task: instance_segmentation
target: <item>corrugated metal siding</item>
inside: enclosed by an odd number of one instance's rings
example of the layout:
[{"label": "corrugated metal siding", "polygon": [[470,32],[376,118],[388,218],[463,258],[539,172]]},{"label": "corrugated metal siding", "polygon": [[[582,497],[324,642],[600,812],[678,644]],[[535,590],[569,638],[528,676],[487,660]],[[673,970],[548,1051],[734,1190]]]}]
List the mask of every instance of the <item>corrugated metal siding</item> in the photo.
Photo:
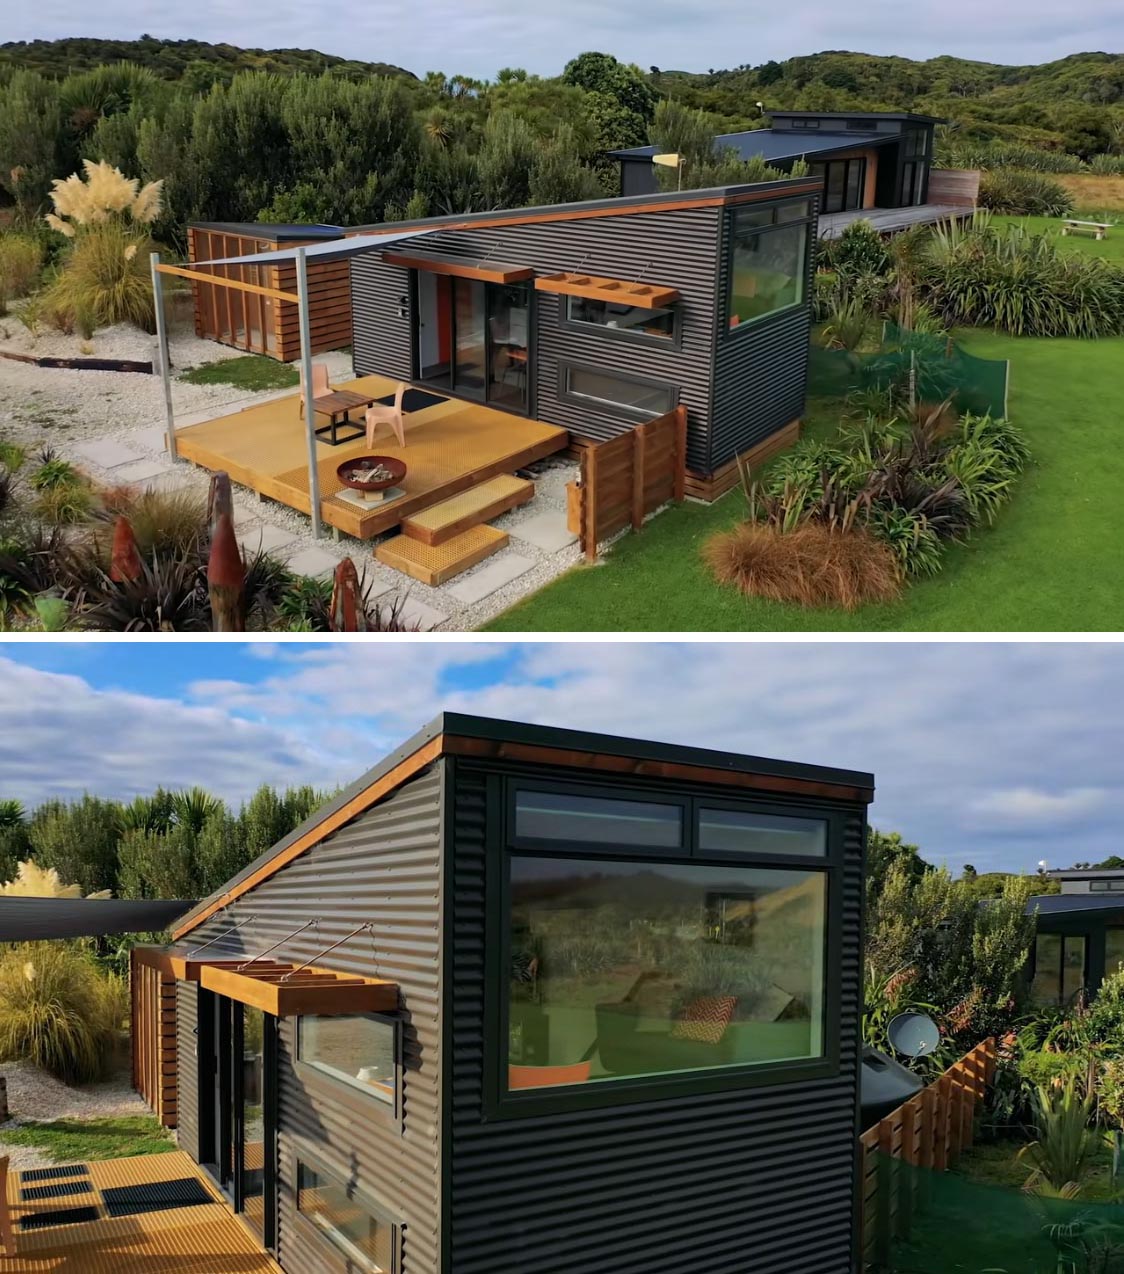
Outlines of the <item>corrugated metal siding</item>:
[{"label": "corrugated metal siding", "polygon": [[[680,401],[688,407],[688,464],[695,469],[706,455],[715,321],[714,301],[720,208],[693,209],[447,232],[435,238],[430,251],[475,260],[489,254],[494,260],[532,266],[541,273],[579,269],[613,278],[640,278],[679,289],[681,296],[681,348],[664,349],[562,326],[559,296],[536,292],[533,414],[539,419],[564,427],[584,438],[603,440],[628,431],[637,421],[598,410],[594,405],[567,401],[559,395],[559,365],[563,360],[641,376],[679,387]],[[409,270],[384,264],[370,255],[354,258],[352,282],[355,371],[359,374],[379,373],[400,378],[412,377],[412,318],[398,316],[402,297],[410,297]]]},{"label": "corrugated metal siding", "polygon": [[[279,1260],[289,1274],[313,1274],[344,1269],[329,1246],[295,1216],[294,1160],[298,1138],[310,1144],[328,1167],[380,1202],[402,1223],[402,1274],[437,1274],[440,1224],[439,1154],[440,924],[441,762],[211,918],[191,935],[198,946],[251,914],[239,950],[262,952],[312,918],[320,918],[320,926],[281,943],[270,959],[305,961],[367,921],[375,922],[375,935],[359,934],[321,961],[330,968],[396,980],[401,987],[405,1010],[402,1132],[378,1118],[356,1120],[353,1102],[335,1100],[330,1080],[306,1086],[294,1068],[296,1024],[291,1018],[281,1022],[279,1080]],[[217,953],[231,949],[224,941],[211,949]]]},{"label": "corrugated metal siding", "polygon": [[198,989],[196,983],[176,982],[177,1074],[177,1140],[179,1147],[199,1162],[199,1094],[197,1040],[196,1036]]},{"label": "corrugated metal siding", "polygon": [[[791,311],[752,325],[751,331],[740,331],[726,339],[719,338],[716,346],[709,471],[714,470],[804,415],[814,279],[814,262],[817,227],[815,218],[809,228],[811,249],[805,286],[806,304]],[[720,307],[724,308],[729,282],[729,253],[723,250],[718,281]],[[728,209],[722,239],[728,244],[732,212]]]},{"label": "corrugated metal siding", "polygon": [[855,1150],[860,1052],[858,1030],[861,985],[862,815],[848,820],[842,906],[845,937],[839,961],[843,985],[842,1069],[838,1077],[629,1106],[483,1122],[484,915],[486,820],[483,772],[458,763],[454,803],[455,854],[452,880],[455,940],[451,993],[453,1006],[451,1268],[456,1274],[544,1274],[578,1270],[618,1274],[649,1274],[654,1269],[682,1268],[700,1274],[848,1274],[853,1269]]}]

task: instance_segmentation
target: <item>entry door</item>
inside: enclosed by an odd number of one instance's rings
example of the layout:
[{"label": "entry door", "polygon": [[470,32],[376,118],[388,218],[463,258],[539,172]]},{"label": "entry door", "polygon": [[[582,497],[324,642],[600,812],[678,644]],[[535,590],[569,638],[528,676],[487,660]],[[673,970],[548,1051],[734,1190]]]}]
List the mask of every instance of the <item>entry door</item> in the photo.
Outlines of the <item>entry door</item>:
[{"label": "entry door", "polygon": [[225,997],[201,991],[199,1060],[201,1131],[200,1160],[265,1247],[274,1247],[276,1228],[276,1115],[277,1050],[276,1019],[252,1007],[237,1003]]},{"label": "entry door", "polygon": [[922,170],[921,164],[914,160],[906,160],[902,168],[902,178],[900,196],[900,206],[914,206],[920,202],[920,181]]},{"label": "entry door", "polygon": [[483,398],[487,379],[487,325],[485,284],[481,281],[457,277],[453,279],[454,289],[454,320],[455,354],[453,389],[466,396]]}]

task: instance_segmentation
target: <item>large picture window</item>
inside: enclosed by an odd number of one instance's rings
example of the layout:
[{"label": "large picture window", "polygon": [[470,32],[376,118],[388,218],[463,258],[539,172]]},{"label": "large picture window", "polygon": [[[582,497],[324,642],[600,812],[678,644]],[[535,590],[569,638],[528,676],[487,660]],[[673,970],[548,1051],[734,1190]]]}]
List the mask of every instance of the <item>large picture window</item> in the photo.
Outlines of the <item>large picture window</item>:
[{"label": "large picture window", "polygon": [[320,1168],[298,1160],[297,1169],[297,1210],[352,1262],[371,1274],[394,1274],[394,1225],[386,1218],[378,1215],[340,1181]]},{"label": "large picture window", "polygon": [[810,221],[793,221],[786,218],[783,207],[768,209],[741,208],[733,214],[730,236],[727,304],[728,328],[732,333],[746,324],[801,303],[804,298]]},{"label": "large picture window", "polygon": [[513,854],[509,859],[508,1088],[518,1089],[610,1084],[616,1081],[822,1058],[825,1053],[825,937],[828,877],[824,871],[675,862],[639,858],[629,861]]},{"label": "large picture window", "polygon": [[347,1083],[391,1105],[395,1102],[397,1066],[397,1025],[392,1021],[369,1015],[307,1016],[300,1017],[298,1024],[298,1060],[316,1070]]}]

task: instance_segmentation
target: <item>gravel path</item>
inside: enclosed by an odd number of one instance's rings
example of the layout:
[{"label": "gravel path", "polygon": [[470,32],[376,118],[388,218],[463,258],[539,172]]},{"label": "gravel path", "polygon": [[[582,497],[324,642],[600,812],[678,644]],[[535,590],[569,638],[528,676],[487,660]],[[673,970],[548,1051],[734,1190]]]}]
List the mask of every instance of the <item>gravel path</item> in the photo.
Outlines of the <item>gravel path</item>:
[{"label": "gravel path", "polygon": [[4,1063],[0,1073],[6,1080],[11,1121],[0,1125],[0,1152],[10,1155],[10,1168],[16,1171],[49,1165],[53,1161],[35,1147],[9,1146],[5,1141],[4,1130],[32,1121],[36,1122],[63,1119],[88,1119],[121,1115],[141,1115],[149,1113],[143,1101],[131,1087],[129,1076],[124,1073],[104,1082],[80,1087],[70,1087],[29,1062]]},{"label": "gravel path", "polygon": [[[308,517],[235,486],[235,520],[239,537],[252,549],[261,544],[305,574],[329,572],[342,557],[351,556],[374,596],[387,603],[404,595],[406,615],[426,630],[469,630],[477,627],[581,561],[578,543],[565,532],[566,484],[577,475],[576,464],[550,457],[529,468],[536,478],[536,496],[529,504],[493,520],[492,525],[511,534],[509,545],[439,589],[428,587],[374,561],[374,544],[345,537],[313,540]],[[163,392],[159,378],[144,374],[51,369],[0,359],[0,435],[33,448],[49,444],[102,483],[206,490],[209,474],[186,463],[172,464],[163,449]],[[46,330],[35,338],[12,317],[0,321],[0,349],[40,355],[83,356],[146,360],[153,357],[154,338],[124,324],[98,332],[89,342]],[[173,390],[178,429],[293,391],[248,396],[237,387],[191,385],[176,379]],[[179,369],[237,356],[238,351],[194,336],[188,316],[181,315],[171,330],[172,361]],[[353,377],[350,354],[339,352],[320,356],[334,381]],[[83,453],[90,444],[113,444],[108,453],[96,446],[105,464]]]}]

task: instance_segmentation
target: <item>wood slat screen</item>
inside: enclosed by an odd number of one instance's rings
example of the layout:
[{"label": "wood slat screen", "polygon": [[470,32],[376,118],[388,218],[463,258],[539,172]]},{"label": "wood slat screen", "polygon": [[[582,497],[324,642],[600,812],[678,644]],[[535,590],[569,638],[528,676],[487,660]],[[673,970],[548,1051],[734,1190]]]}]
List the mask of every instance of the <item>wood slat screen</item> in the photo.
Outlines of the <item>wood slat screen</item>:
[{"label": "wood slat screen", "polygon": [[577,493],[581,546],[587,561],[596,561],[597,545],[628,526],[639,531],[646,517],[668,502],[681,502],[685,495],[687,409],[681,405],[665,415],[643,423],[604,443],[586,443],[580,447],[580,480]]},{"label": "wood slat screen", "polygon": [[177,1123],[176,982],[171,974],[141,962],[133,951],[130,963],[132,1059],[132,1084],[165,1127],[175,1128]]},{"label": "wood slat screen", "polygon": [[979,170],[932,169],[930,173],[927,201],[931,204],[973,208],[977,206],[981,174]]},{"label": "wood slat screen", "polygon": [[908,1171],[911,1167],[931,1171],[945,1171],[956,1165],[962,1152],[972,1145],[974,1116],[996,1071],[996,1040],[991,1038],[978,1045],[931,1084],[861,1135],[861,1240],[864,1266],[888,1267],[892,1240],[909,1236],[913,1216],[923,1207],[924,1175]]}]

